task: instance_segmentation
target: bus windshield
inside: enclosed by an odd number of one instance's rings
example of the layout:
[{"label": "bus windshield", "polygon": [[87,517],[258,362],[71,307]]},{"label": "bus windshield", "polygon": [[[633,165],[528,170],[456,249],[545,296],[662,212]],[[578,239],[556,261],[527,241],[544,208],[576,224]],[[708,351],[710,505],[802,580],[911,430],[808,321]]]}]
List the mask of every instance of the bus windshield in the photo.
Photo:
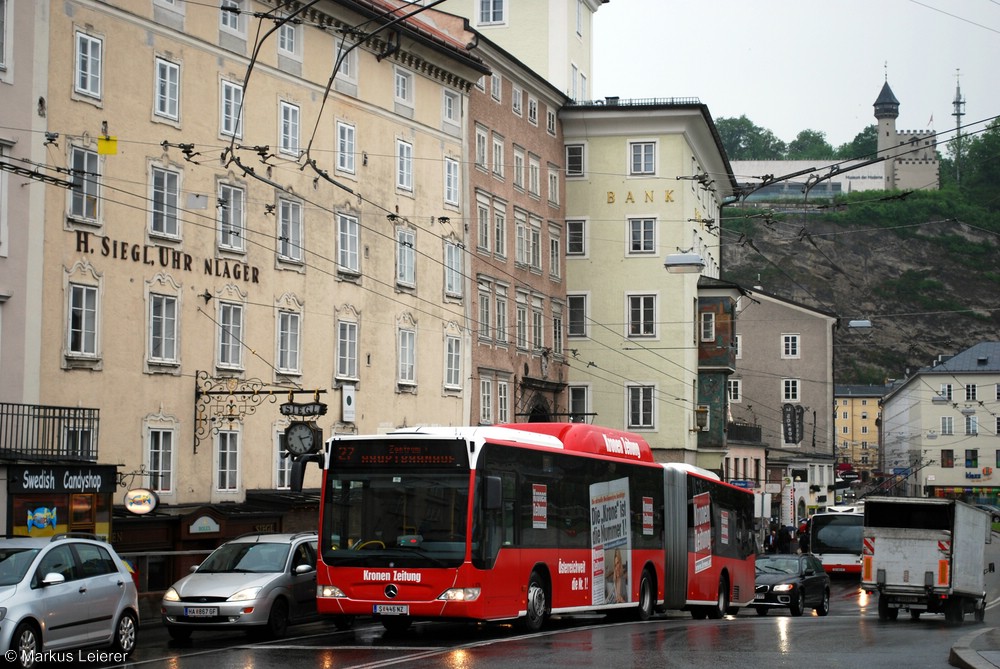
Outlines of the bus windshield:
[{"label": "bus windshield", "polygon": [[419,446],[421,453],[415,454],[411,446],[405,459],[386,442],[372,442],[356,448],[364,454],[339,463],[335,459],[327,474],[320,550],[327,565],[372,567],[391,566],[407,568],[430,567],[453,567],[461,564],[465,556],[470,474],[450,448],[438,449],[433,445]]},{"label": "bus windshield", "polygon": [[830,514],[816,514],[811,521],[812,533],[810,549],[814,554],[823,554],[838,553],[860,555],[861,551],[863,528],[863,518],[860,514],[848,513],[834,513]]}]

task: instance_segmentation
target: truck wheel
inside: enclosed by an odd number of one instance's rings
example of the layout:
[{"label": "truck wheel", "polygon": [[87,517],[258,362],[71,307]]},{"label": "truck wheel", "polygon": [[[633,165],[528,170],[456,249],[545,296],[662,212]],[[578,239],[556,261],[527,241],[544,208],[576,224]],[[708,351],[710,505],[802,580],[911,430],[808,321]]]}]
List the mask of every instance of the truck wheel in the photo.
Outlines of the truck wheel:
[{"label": "truck wheel", "polygon": [[890,607],[886,598],[880,594],[878,601],[878,616],[880,621],[892,621],[897,619],[898,615],[898,609]]},{"label": "truck wheel", "polygon": [[980,605],[975,608],[974,617],[975,621],[980,623],[984,621],[986,604],[984,600],[978,603]]},{"label": "truck wheel", "polygon": [[945,620],[952,623],[959,623],[963,622],[964,616],[964,603],[962,599],[958,598],[954,598],[946,604],[945,613]]},{"label": "truck wheel", "polygon": [[911,609],[909,613],[910,615],[911,620],[915,620],[913,621],[919,620],[920,614],[921,616],[921,611],[919,610],[915,610]]}]

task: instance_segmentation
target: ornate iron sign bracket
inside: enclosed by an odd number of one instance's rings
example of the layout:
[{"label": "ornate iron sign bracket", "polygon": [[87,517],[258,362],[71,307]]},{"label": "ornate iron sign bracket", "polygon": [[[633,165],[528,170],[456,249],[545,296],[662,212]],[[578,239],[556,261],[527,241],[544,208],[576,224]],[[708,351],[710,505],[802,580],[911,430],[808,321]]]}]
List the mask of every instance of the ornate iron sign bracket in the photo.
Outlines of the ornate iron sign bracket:
[{"label": "ornate iron sign bracket", "polygon": [[302,392],[279,388],[266,389],[263,381],[259,379],[215,378],[209,376],[208,372],[198,370],[196,377],[193,452],[197,454],[201,440],[218,434],[220,430],[241,422],[245,416],[254,414],[258,406],[267,401],[274,404],[280,394]]}]

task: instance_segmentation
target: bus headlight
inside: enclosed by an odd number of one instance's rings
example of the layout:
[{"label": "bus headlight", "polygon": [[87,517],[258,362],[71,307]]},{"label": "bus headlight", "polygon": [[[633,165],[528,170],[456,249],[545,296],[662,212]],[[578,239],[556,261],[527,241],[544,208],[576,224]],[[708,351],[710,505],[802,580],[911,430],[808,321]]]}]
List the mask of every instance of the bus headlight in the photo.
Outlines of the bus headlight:
[{"label": "bus headlight", "polygon": [[475,601],[480,595],[481,589],[477,587],[471,588],[453,588],[446,591],[439,596],[437,600],[459,602],[468,602]]},{"label": "bus headlight", "polygon": [[318,598],[342,598],[346,596],[344,592],[339,588],[333,585],[317,585],[316,594]]}]

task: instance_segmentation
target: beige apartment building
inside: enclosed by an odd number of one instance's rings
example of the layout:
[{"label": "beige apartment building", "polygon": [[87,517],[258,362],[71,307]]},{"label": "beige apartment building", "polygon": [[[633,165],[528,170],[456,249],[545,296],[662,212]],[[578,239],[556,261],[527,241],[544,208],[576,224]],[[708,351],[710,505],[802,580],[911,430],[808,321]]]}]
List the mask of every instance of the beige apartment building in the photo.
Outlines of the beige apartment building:
[{"label": "beige apartment building", "polygon": [[890,390],[887,386],[864,385],[836,385],[835,390],[835,408],[836,458],[838,475],[852,481],[866,482],[870,481],[874,472],[881,469],[880,447],[881,398]]},{"label": "beige apartment building", "polygon": [[[273,0],[223,0],[222,7],[171,0],[8,2],[0,92],[5,117],[0,139],[5,166],[0,221],[14,244],[0,263],[2,326],[2,449],[10,466],[31,467],[44,460],[69,472],[100,467],[102,486],[86,529],[107,531],[111,507],[130,488],[155,491],[164,525],[180,525],[184,539],[194,546],[243,529],[278,529],[281,511],[245,504],[255,492],[290,488],[291,463],[280,455],[280,438],[291,419],[280,411],[281,404],[321,401],[329,411],[314,419],[324,434],[381,431],[412,424],[465,425],[470,412],[470,336],[466,313],[475,294],[469,271],[465,151],[468,91],[490,70],[467,46],[476,40],[457,17],[395,19],[394,3],[344,1],[312,3],[285,23]],[[159,531],[143,547],[166,544],[171,531]],[[315,466],[306,475],[306,488],[319,485]],[[52,434],[43,441],[35,430],[46,420]],[[45,494],[84,494],[63,488]]]}]

